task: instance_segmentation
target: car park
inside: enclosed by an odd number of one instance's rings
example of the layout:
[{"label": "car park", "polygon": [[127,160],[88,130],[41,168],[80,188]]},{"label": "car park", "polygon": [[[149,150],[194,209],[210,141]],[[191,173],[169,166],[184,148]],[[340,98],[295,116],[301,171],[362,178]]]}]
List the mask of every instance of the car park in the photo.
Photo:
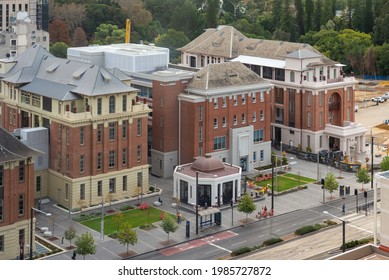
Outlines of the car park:
[{"label": "car park", "polygon": [[385,99],[382,97],[375,97],[370,99],[372,100],[370,101],[376,102],[380,102],[381,103],[385,102]]}]

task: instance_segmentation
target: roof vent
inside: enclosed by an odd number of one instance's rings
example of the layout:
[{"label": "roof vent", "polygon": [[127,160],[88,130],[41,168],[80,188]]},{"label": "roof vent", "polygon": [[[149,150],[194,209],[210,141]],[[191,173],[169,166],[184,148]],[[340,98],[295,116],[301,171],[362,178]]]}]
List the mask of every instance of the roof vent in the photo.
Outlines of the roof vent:
[{"label": "roof vent", "polygon": [[73,73],[73,78],[78,79],[80,79],[85,72],[86,72],[87,68],[86,67],[82,67],[80,68]]},{"label": "roof vent", "polygon": [[46,70],[48,73],[52,73],[53,72],[58,68],[60,64],[58,63],[54,63],[52,64],[46,68]]}]

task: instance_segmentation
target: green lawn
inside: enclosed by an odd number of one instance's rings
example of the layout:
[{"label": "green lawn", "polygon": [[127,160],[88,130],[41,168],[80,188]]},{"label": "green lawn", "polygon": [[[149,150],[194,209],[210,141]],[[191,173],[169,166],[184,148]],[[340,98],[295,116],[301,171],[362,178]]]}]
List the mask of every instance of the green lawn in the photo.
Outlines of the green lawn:
[{"label": "green lawn", "polygon": [[[275,177],[274,180],[274,190],[280,192],[296,187],[300,185],[304,185],[308,183],[315,182],[316,182],[316,180],[311,178],[301,176],[294,174],[288,173],[284,173],[286,174],[279,175],[277,181]],[[269,180],[262,181],[256,184],[260,186],[264,186],[268,184],[271,186],[272,180],[273,179],[267,179]],[[278,180],[278,185],[277,183]]]},{"label": "green lawn", "polygon": [[[124,216],[124,221],[129,223],[133,228],[139,227],[139,226],[148,224],[148,218],[150,223],[154,223],[155,222],[160,221],[161,213],[162,211],[153,207],[149,207],[151,208],[145,210],[135,209],[130,210],[122,212]],[[111,214],[104,217],[104,232],[106,236],[117,230],[117,226],[115,223],[113,218],[115,214]],[[99,232],[101,229],[101,217],[82,222],[80,223],[86,226]],[[165,215],[171,215],[173,218],[174,216],[166,212],[165,211]]]}]

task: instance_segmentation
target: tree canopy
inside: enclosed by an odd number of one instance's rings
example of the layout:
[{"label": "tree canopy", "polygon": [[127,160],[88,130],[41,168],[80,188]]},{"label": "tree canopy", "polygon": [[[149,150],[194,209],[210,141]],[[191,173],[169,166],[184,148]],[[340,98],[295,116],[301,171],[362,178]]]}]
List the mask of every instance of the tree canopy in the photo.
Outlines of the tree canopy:
[{"label": "tree canopy", "polygon": [[252,197],[247,193],[242,197],[242,198],[240,202],[238,203],[237,208],[239,212],[242,212],[246,214],[246,222],[248,218],[248,214],[250,214],[256,210],[256,205],[255,205]]},{"label": "tree canopy", "polygon": [[362,184],[362,190],[364,190],[364,184],[365,184],[369,183],[371,179],[369,173],[369,171],[365,168],[360,168],[356,173],[355,175],[357,179],[357,182]]},{"label": "tree canopy", "polygon": [[76,253],[82,255],[85,260],[85,255],[92,255],[96,253],[96,246],[94,243],[94,239],[91,233],[90,232],[86,232],[76,239],[75,244],[77,246]]},{"label": "tree canopy", "polygon": [[336,179],[335,175],[333,173],[329,173],[325,176],[324,183],[324,188],[330,192],[331,196],[334,191],[338,189],[339,184]]}]

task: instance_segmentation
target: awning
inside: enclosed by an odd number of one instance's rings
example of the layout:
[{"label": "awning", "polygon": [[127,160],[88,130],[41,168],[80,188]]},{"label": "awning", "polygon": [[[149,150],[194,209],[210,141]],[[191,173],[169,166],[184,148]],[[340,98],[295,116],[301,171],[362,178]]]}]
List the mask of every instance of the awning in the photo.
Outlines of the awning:
[{"label": "awning", "polygon": [[211,208],[203,209],[205,210],[201,210],[197,213],[201,216],[205,216],[210,215],[217,213],[218,213],[221,211],[217,208],[209,207]]}]

